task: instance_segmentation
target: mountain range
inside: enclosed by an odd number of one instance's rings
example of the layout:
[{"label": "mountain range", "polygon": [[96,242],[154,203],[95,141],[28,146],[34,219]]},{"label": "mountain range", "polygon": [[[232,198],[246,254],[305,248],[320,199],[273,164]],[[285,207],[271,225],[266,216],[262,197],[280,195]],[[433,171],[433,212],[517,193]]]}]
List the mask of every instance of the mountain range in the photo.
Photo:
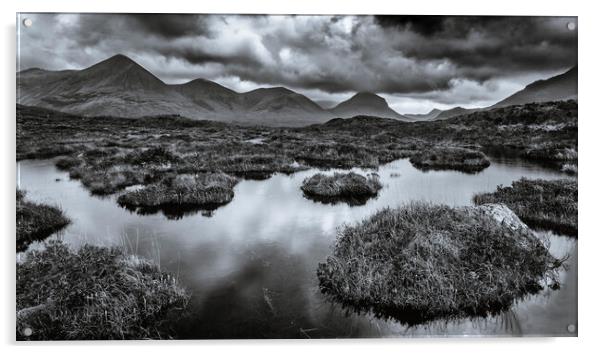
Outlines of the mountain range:
[{"label": "mountain range", "polygon": [[[348,118],[359,115],[375,116],[406,121],[442,119],[472,111],[459,107],[446,111],[434,110],[424,115],[402,115],[392,109],[384,98],[369,92],[361,92],[329,109],[324,108],[307,97],[284,87],[263,88],[241,93],[232,90],[212,81],[199,78],[183,84],[167,84],[130,58],[123,55],[117,55],[81,70],[51,71],[35,68],[17,72],[17,104],[42,107],[85,116],[105,116],[136,117],[178,114],[189,118],[274,126],[301,126],[325,122],[334,118]],[[486,109],[513,104],[575,98],[577,94],[576,79],[577,67],[566,73],[547,80],[538,81],[500,102]]]},{"label": "mountain range", "polygon": [[17,74],[18,104],[48,108],[75,114],[90,116],[108,116],[135,117],[170,114],[177,114],[191,118],[277,126],[299,126],[324,122],[337,117],[351,117],[360,114],[393,118],[404,120],[409,120],[391,109],[382,97],[369,93],[359,93],[331,109],[325,109],[307,97],[284,87],[261,88],[247,92],[239,93],[209,80],[198,79],[182,84],[166,84],[143,67],[124,55],[117,55],[82,70],[49,71],[35,68],[22,71]]}]

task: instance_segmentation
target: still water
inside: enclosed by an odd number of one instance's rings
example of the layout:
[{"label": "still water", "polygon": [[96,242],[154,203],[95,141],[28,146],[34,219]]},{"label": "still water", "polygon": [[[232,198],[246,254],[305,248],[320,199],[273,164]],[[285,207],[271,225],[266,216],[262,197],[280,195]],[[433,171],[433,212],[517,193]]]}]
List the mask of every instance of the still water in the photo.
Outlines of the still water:
[{"label": "still water", "polygon": [[[78,181],[69,180],[68,174],[57,170],[51,160],[18,162],[18,185],[27,191],[28,199],[60,206],[73,222],[63,231],[52,237],[62,239],[73,247],[88,244],[125,246],[128,251],[156,261],[162,269],[174,273],[192,294],[189,310],[177,325],[178,336],[184,338],[293,338],[491,335],[576,335],[567,331],[567,326],[577,324],[577,244],[575,239],[540,232],[556,256],[570,255],[568,270],[562,274],[563,287],[556,291],[548,290],[517,303],[506,313],[492,318],[451,322],[439,322],[408,328],[392,320],[377,319],[369,314],[350,313],[320,293],[316,275],[317,264],[330,254],[338,226],[359,221],[384,207],[394,207],[416,200],[453,205],[470,205],[474,193],[494,190],[498,184],[507,185],[521,177],[550,179],[566,177],[558,172],[518,160],[493,160],[489,168],[475,175],[449,171],[422,172],[412,167],[407,158],[381,166],[377,171],[385,187],[363,206],[321,204],[304,198],[300,186],[304,178],[319,171],[314,169],[289,175],[277,174],[264,181],[243,180],[235,188],[235,196],[232,202],[210,213],[196,213],[174,220],[160,213],[142,216],[118,207],[115,196],[101,198],[90,195]],[[354,169],[358,173],[366,174],[371,171]]]}]

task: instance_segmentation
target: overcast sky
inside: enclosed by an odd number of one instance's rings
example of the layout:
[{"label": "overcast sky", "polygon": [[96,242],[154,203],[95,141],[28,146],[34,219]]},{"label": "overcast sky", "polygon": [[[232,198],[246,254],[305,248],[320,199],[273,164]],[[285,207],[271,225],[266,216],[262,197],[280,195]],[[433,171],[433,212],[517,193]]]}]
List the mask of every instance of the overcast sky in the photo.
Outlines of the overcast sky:
[{"label": "overcast sky", "polygon": [[447,109],[455,106],[474,107],[490,105],[521,89],[532,81],[549,77],[567,70],[577,62],[577,31],[566,28],[569,22],[577,23],[575,18],[544,17],[351,16],[272,16],[193,15],[43,14],[23,14],[20,19],[27,17],[34,21],[31,27],[20,26],[19,50],[20,54],[19,70],[34,67],[56,70],[84,68],[118,53],[127,55],[167,83],[181,83],[200,77],[212,80],[239,92],[267,86],[285,86],[322,103],[343,101],[358,91],[370,91],[383,95],[394,109],[401,113],[425,113],[433,108]]}]

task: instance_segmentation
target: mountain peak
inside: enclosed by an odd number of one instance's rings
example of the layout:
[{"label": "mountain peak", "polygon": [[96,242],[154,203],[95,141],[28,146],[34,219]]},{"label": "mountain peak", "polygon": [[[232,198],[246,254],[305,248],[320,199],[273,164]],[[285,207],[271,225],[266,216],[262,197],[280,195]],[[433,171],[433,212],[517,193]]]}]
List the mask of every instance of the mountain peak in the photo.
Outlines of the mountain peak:
[{"label": "mountain peak", "polygon": [[112,88],[112,90],[130,90],[134,89],[149,90],[162,90],[166,84],[150,72],[130,58],[122,54],[117,54],[85,69],[77,72],[77,78],[73,84],[81,85],[85,82],[82,88],[89,91],[98,89],[100,87]]},{"label": "mountain peak", "polygon": [[347,118],[359,115],[377,116],[379,117],[400,119],[405,117],[399,114],[390,108],[386,100],[382,97],[374,93],[368,92],[358,92],[347,100],[342,102],[330,110],[340,117]]},{"label": "mountain peak", "polygon": [[138,65],[136,62],[127,56],[123,54],[117,54],[99,63],[100,64],[105,63],[109,63],[117,65],[131,64],[135,64]]},{"label": "mountain peak", "polygon": [[335,108],[370,107],[378,109],[388,109],[389,107],[385,99],[373,93],[369,92],[358,92],[349,99],[339,104]]},{"label": "mountain peak", "polygon": [[374,93],[370,92],[358,92],[349,100],[372,100],[374,101],[385,102],[386,105],[386,100],[380,96]]}]

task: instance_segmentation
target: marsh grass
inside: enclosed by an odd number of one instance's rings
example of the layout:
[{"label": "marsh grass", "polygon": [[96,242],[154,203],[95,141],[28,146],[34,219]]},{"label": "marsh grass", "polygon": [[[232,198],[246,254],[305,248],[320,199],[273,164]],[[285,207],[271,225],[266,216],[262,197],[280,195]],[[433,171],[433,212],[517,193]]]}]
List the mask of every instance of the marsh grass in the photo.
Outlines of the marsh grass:
[{"label": "marsh grass", "polygon": [[503,203],[516,213],[521,220],[531,227],[549,230],[576,237],[578,233],[578,185],[576,180],[565,179],[559,180],[530,180],[522,178],[508,187],[498,186],[495,192],[475,195],[473,199],[476,204],[493,203]]},{"label": "marsh grass", "polygon": [[68,156],[58,158],[55,162],[55,166],[60,170],[67,171],[81,165],[83,161],[80,159],[76,157]]},{"label": "marsh grass", "polygon": [[412,155],[410,161],[416,168],[427,171],[430,170],[455,170],[468,173],[475,173],[481,171],[489,166],[490,162],[482,152],[464,148],[440,146],[439,147],[427,148]]},{"label": "marsh grass", "polygon": [[162,210],[165,215],[171,218],[178,218],[198,210],[212,210],[230,202],[234,196],[233,188],[239,180],[224,173],[201,173],[194,175],[185,175],[167,176],[157,183],[146,186],[140,189],[124,193],[118,199],[119,205],[142,214],[151,214]]},{"label": "marsh grass", "polygon": [[[310,166],[322,168],[349,168],[356,167],[373,168],[400,158],[413,157],[413,164],[422,169],[454,169],[471,173],[483,170],[489,163],[479,151],[484,149],[540,161],[555,161],[555,168],[560,169],[562,164],[577,164],[577,101],[551,102],[508,107],[456,117],[443,121],[404,123],[395,120],[361,116],[348,119],[335,119],[323,124],[299,128],[279,128],[244,126],[170,116],[125,119],[117,117],[82,117],[34,107],[17,105],[17,159],[34,158],[47,158],[59,155],[67,156],[57,161],[57,167],[68,170],[71,178],[80,179],[83,185],[94,194],[103,195],[114,194],[129,186],[138,184],[153,185],[167,174],[187,174],[221,172],[247,179],[267,179],[275,173],[290,173],[306,169]],[[262,138],[262,144],[250,144],[248,139]],[[446,145],[439,151],[438,145]],[[540,129],[549,126],[555,129]]]},{"label": "marsh grass", "polygon": [[466,317],[481,317],[505,311],[517,300],[541,290],[544,284],[557,285],[557,269],[562,263],[553,257],[533,233],[505,206],[451,208],[447,206],[416,203],[397,209],[385,209],[359,223],[340,228],[332,256],[319,265],[317,272],[321,291],[355,311],[373,311],[378,317],[394,318],[403,323],[413,325],[437,319],[451,320]]},{"label": "marsh grass", "polygon": [[[17,264],[16,300],[17,308],[17,340],[70,340],[166,338],[170,335],[168,318],[177,310],[183,308],[187,303],[189,296],[172,275],[163,272],[154,264],[138,257],[126,255],[121,249],[85,245],[75,252],[59,241],[50,241],[44,250],[26,252],[24,261]],[[31,335],[27,335],[25,328],[31,329]]]},{"label": "marsh grass", "polygon": [[368,178],[353,172],[347,173],[334,173],[334,175],[330,176],[319,173],[305,179],[302,184],[301,189],[307,198],[325,203],[330,203],[345,202],[351,205],[362,205],[366,203],[368,199],[376,196],[382,187],[377,174],[370,174]]},{"label": "marsh grass", "polygon": [[17,189],[16,194],[16,248],[17,252],[25,251],[32,242],[42,240],[67,226],[71,222],[58,207],[26,201],[25,198],[26,192],[22,190]]}]

